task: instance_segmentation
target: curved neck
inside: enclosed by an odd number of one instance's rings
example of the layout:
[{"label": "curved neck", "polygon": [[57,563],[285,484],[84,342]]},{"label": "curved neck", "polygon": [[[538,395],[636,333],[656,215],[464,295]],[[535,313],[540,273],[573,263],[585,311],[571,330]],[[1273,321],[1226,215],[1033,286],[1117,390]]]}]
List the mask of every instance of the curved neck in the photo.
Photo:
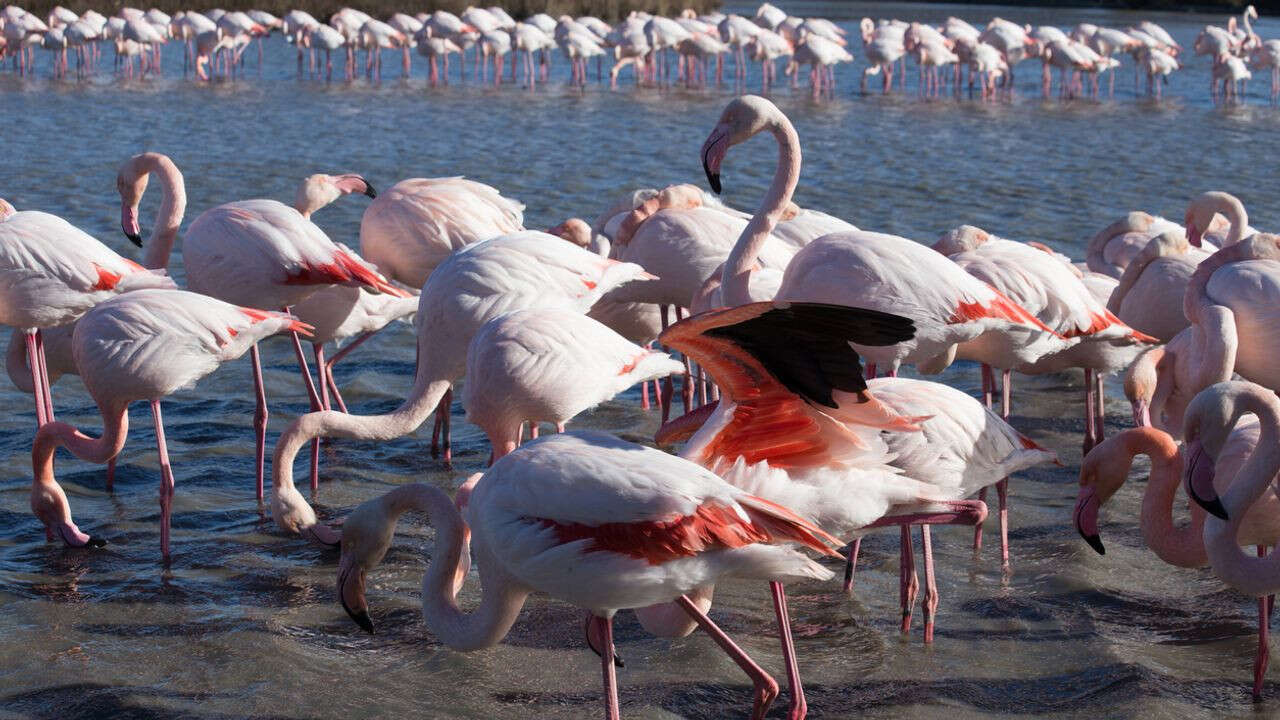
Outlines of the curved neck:
[{"label": "curved neck", "polygon": [[104,424],[102,437],[96,438],[89,437],[67,423],[51,422],[40,428],[34,440],[32,454],[34,478],[33,485],[57,485],[54,473],[53,462],[56,449],[61,446],[66,448],[79,459],[94,463],[105,463],[120,452],[126,440],[128,427],[127,402],[118,402],[108,406],[100,406]]},{"label": "curved neck", "polygon": [[[1247,213],[1241,201],[1232,195],[1225,196],[1219,209],[1228,220],[1230,224],[1229,231],[1224,242],[1226,246],[1235,245],[1244,239],[1248,221]],[[1246,27],[1248,27],[1248,22],[1246,18]]]},{"label": "curved neck", "polygon": [[152,269],[167,268],[179,227],[185,213],[186,201],[185,186],[182,174],[171,160],[164,156],[148,156],[145,160],[143,166],[144,171],[158,176],[161,184],[162,198],[144,260],[145,267]]},{"label": "curved neck", "polygon": [[279,437],[273,456],[273,488],[294,488],[292,463],[298,452],[308,442],[317,437],[343,437],[370,440],[391,440],[412,432],[426,420],[452,385],[451,379],[438,377],[428,366],[428,362],[419,360],[415,377],[415,383],[409,394],[399,407],[387,414],[362,416],[334,411],[311,412],[298,417]]},{"label": "curved neck", "polygon": [[768,126],[779,146],[779,158],[773,181],[762,203],[742,233],[730,254],[722,272],[722,298],[726,306],[737,306],[752,302],[748,291],[750,270],[756,261],[764,244],[788,205],[798,181],[801,163],[801,151],[798,136],[790,121],[779,111]]},{"label": "curved neck", "polygon": [[[393,525],[404,512],[414,510],[425,513],[435,530],[436,538],[422,590],[422,607],[424,619],[431,630],[443,643],[456,650],[467,651],[494,646],[505,636],[516,619],[529,592],[502,571],[495,558],[485,556],[480,562],[482,597],[481,604],[470,613],[463,612],[457,602],[456,579],[466,551],[466,527],[454,502],[442,491],[432,486],[416,483],[399,487],[381,498],[388,521]],[[484,555],[483,549],[478,547],[477,554]]]},{"label": "curved neck", "polygon": [[1280,552],[1274,552],[1264,558],[1251,557],[1242,552],[1238,544],[1238,530],[1248,511],[1261,495],[1269,490],[1280,465],[1280,416],[1277,410],[1278,401],[1269,391],[1255,385],[1248,385],[1249,390],[1236,400],[1244,408],[1242,412],[1256,414],[1261,425],[1258,443],[1222,498],[1229,520],[1223,521],[1215,517],[1206,519],[1204,536],[1210,562],[1219,577],[1243,593],[1256,596],[1273,593],[1280,588]]},{"label": "curved neck", "polygon": [[1202,533],[1206,512],[1196,504],[1190,508],[1191,522],[1184,527],[1174,526],[1173,511],[1177,490],[1180,485],[1183,466],[1181,452],[1167,434],[1145,427],[1146,432],[1133,434],[1129,449],[1132,454],[1146,453],[1151,459],[1151,469],[1141,508],[1140,527],[1145,544],[1164,562],[1180,567],[1203,567],[1207,562]]},{"label": "curved neck", "polygon": [[1193,395],[1214,384],[1230,380],[1233,374],[1238,346],[1237,330],[1232,309],[1221,306],[1213,306],[1201,311],[1196,323],[1192,327],[1193,338],[1196,342],[1197,352],[1194,359],[1196,363],[1193,373],[1193,383],[1187,394]]}]

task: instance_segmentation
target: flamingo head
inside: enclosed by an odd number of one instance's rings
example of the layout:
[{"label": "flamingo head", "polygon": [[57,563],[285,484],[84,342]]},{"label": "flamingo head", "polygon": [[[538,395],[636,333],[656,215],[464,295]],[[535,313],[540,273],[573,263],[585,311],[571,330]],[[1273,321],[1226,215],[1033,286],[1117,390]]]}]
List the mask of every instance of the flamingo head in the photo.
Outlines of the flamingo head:
[{"label": "flamingo head", "polygon": [[1184,412],[1184,438],[1186,450],[1186,466],[1185,473],[1188,495],[1208,512],[1222,519],[1228,519],[1226,510],[1220,499],[1214,486],[1216,459],[1226,444],[1228,437],[1241,416],[1250,412],[1239,400],[1254,387],[1251,383],[1236,381],[1216,383],[1197,394]]},{"label": "flamingo head", "polygon": [[975,249],[988,241],[991,236],[986,231],[971,225],[963,225],[945,232],[940,236],[938,242],[933,245],[933,249],[947,256]]},{"label": "flamingo head", "polygon": [[297,190],[294,207],[306,217],[346,194],[359,193],[375,199],[377,195],[372,185],[359,174],[328,175],[324,174],[313,174],[302,181]]},{"label": "flamingo head", "polygon": [[1134,455],[1127,445],[1127,435],[1137,431],[1129,430],[1108,439],[1091,450],[1082,463],[1079,480],[1080,488],[1073,514],[1073,522],[1079,534],[1098,554],[1105,555],[1105,547],[1101,540],[1098,522],[1100,509],[1123,485],[1127,479]]},{"label": "flamingo head", "polygon": [[732,100],[725,108],[717,124],[704,143],[701,150],[703,166],[711,189],[717,194],[721,193],[720,168],[729,147],[745,141],[763,130],[779,126],[786,119],[773,103],[759,96],[743,95]]},{"label": "flamingo head", "polygon": [[1225,192],[1211,191],[1198,196],[1189,203],[1184,216],[1184,222],[1187,240],[1192,246],[1201,247],[1204,232],[1213,225],[1215,214],[1221,212],[1229,212],[1233,205],[1239,202]]},{"label": "flamingo head", "polygon": [[0,222],[15,214],[16,210],[12,204],[0,197]]},{"label": "flamingo head", "polygon": [[120,168],[117,177],[117,189],[121,199],[121,226],[124,234],[135,246],[142,247],[141,229],[138,217],[138,207],[148,184],[149,172],[147,165],[147,152],[130,157]]},{"label": "flamingo head", "polygon": [[374,630],[365,595],[366,575],[382,561],[391,544],[395,526],[395,517],[389,513],[385,498],[376,498],[359,505],[347,518],[343,525],[340,544],[341,552],[337,575],[337,594],[342,607],[357,625],[372,634]]},{"label": "flamingo head", "polygon": [[590,226],[583,220],[579,218],[569,218],[562,223],[548,230],[549,234],[559,237],[580,247],[585,248],[590,246],[592,238],[592,232]]},{"label": "flamingo head", "polygon": [[1150,425],[1150,410],[1159,379],[1160,362],[1167,355],[1164,345],[1148,349],[1138,356],[1125,372],[1123,378],[1124,391],[1131,404],[1135,425],[1140,427]]}]

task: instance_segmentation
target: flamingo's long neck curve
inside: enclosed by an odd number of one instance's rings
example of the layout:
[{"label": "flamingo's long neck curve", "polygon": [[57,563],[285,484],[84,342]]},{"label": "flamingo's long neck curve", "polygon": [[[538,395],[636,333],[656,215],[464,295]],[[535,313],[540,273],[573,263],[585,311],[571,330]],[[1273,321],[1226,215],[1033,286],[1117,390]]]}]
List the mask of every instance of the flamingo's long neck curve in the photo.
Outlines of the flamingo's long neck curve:
[{"label": "flamingo's long neck curve", "polygon": [[96,463],[105,463],[118,454],[124,446],[128,430],[127,401],[116,401],[100,406],[104,424],[103,433],[100,438],[93,438],[82,433],[73,426],[62,422],[51,422],[40,428],[33,442],[32,458],[33,468],[32,501],[33,508],[46,524],[53,518],[44,517],[47,512],[58,515],[56,521],[71,523],[70,509],[54,474],[54,455],[59,446],[65,447],[80,460]]},{"label": "flamingo's long neck curve", "polygon": [[467,531],[462,516],[452,500],[438,488],[418,483],[398,488],[384,496],[388,522],[394,523],[403,512],[410,510],[424,512],[437,533],[427,572],[423,580],[422,605],[424,619],[431,630],[443,643],[456,650],[467,651],[491,647],[502,640],[516,620],[529,591],[507,575],[483,545],[476,546],[482,590],[481,604],[468,614],[458,607],[456,578],[467,548]]},{"label": "flamingo's long neck curve", "polygon": [[725,264],[722,273],[722,296],[726,306],[737,306],[752,302],[748,291],[750,272],[766,241],[788,205],[798,182],[801,164],[801,150],[797,133],[788,118],[781,111],[773,110],[776,115],[770,118],[767,127],[773,134],[779,146],[779,158],[773,181],[760,206],[738,239]]},{"label": "flamingo's long neck curve", "polygon": [[184,179],[176,165],[166,156],[155,154],[147,154],[141,162],[144,172],[157,174],[161,184],[162,198],[144,260],[144,266],[150,269],[167,268],[180,224],[185,214],[186,200]]},{"label": "flamingo's long neck curve", "polygon": [[1271,487],[1273,478],[1280,469],[1280,402],[1267,390],[1250,383],[1237,399],[1241,414],[1252,413],[1259,418],[1260,432],[1258,443],[1222,498],[1229,519],[1224,521],[1214,517],[1206,518],[1204,540],[1209,559],[1217,575],[1224,581],[1243,593],[1254,596],[1270,594],[1280,589],[1280,553],[1272,553],[1264,558],[1251,557],[1242,552],[1237,540],[1239,527],[1252,505]]},{"label": "flamingo's long neck curve", "polygon": [[1174,526],[1173,509],[1178,488],[1181,484],[1182,458],[1179,448],[1167,434],[1150,428],[1125,434],[1126,451],[1131,458],[1138,454],[1147,454],[1151,459],[1151,469],[1141,508],[1140,527],[1145,544],[1165,562],[1178,567],[1203,567],[1208,561],[1204,547],[1202,530],[1206,512],[1196,504],[1191,507],[1191,523],[1182,527]]}]

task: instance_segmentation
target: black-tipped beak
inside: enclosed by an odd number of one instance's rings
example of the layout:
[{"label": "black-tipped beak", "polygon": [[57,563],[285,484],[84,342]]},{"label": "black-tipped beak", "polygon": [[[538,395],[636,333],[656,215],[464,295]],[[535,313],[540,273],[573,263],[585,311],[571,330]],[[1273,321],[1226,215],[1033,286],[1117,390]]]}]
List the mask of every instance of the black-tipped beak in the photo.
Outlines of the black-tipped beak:
[{"label": "black-tipped beak", "polygon": [[143,242],[140,234],[136,233],[132,233],[125,231],[124,233],[131,243],[132,243],[139,248],[143,247]]},{"label": "black-tipped beak", "polygon": [[377,193],[375,189],[371,184],[366,181],[364,194],[370,198],[377,198]]},{"label": "black-tipped beak", "polygon": [[[584,627],[584,631],[586,642],[591,651],[599,657],[602,656],[601,650],[596,646],[596,640],[591,632],[593,616],[588,615]],[[614,649],[613,658],[613,663],[616,668],[625,668],[625,662]]]},{"label": "black-tipped beak", "polygon": [[106,539],[98,536],[90,536],[85,544],[86,547],[99,548],[106,546],[108,543]]},{"label": "black-tipped beak", "polygon": [[709,184],[710,187],[715,194],[719,195],[722,190],[720,175],[719,173],[713,173],[708,169],[704,167]]},{"label": "black-tipped beak", "polygon": [[1205,450],[1201,442],[1197,440],[1191,443],[1186,476],[1186,488],[1189,496],[1208,513],[1223,520],[1228,520],[1228,514],[1213,486],[1214,474],[1214,461]]},{"label": "black-tipped beak", "polygon": [[1087,534],[1082,530],[1078,530],[1081,536],[1091,548],[1100,555],[1106,555],[1105,547],[1098,534]]},{"label": "black-tipped beak", "polygon": [[1199,496],[1193,491],[1189,492],[1193,500],[1204,509],[1208,513],[1223,520],[1228,520],[1228,514],[1220,499],[1216,496],[1208,499],[1203,498]]},{"label": "black-tipped beak", "polygon": [[374,634],[374,627],[370,617],[366,610],[353,611],[343,603],[344,609],[351,618],[357,625],[370,634]]}]

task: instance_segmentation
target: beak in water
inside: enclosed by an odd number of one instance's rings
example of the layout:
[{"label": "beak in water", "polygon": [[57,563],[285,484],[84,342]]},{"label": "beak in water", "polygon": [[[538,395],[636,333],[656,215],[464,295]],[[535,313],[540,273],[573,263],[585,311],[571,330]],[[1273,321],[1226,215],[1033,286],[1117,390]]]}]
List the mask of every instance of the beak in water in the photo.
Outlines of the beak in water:
[{"label": "beak in water", "polygon": [[348,555],[344,554],[340,560],[338,572],[338,595],[343,608],[353,621],[368,633],[373,634],[375,628],[369,615],[365,595],[365,570],[357,566]]},{"label": "beak in water", "polygon": [[1074,519],[1076,528],[1083,539],[1100,555],[1105,555],[1105,548],[1100,538],[1097,521],[1100,504],[1093,487],[1084,487],[1080,491],[1074,512]]},{"label": "beak in water", "polygon": [[1213,485],[1214,475],[1214,462],[1199,441],[1191,442],[1188,459],[1187,486],[1188,495],[1209,513],[1226,521],[1228,516],[1225,508],[1222,504]]}]

